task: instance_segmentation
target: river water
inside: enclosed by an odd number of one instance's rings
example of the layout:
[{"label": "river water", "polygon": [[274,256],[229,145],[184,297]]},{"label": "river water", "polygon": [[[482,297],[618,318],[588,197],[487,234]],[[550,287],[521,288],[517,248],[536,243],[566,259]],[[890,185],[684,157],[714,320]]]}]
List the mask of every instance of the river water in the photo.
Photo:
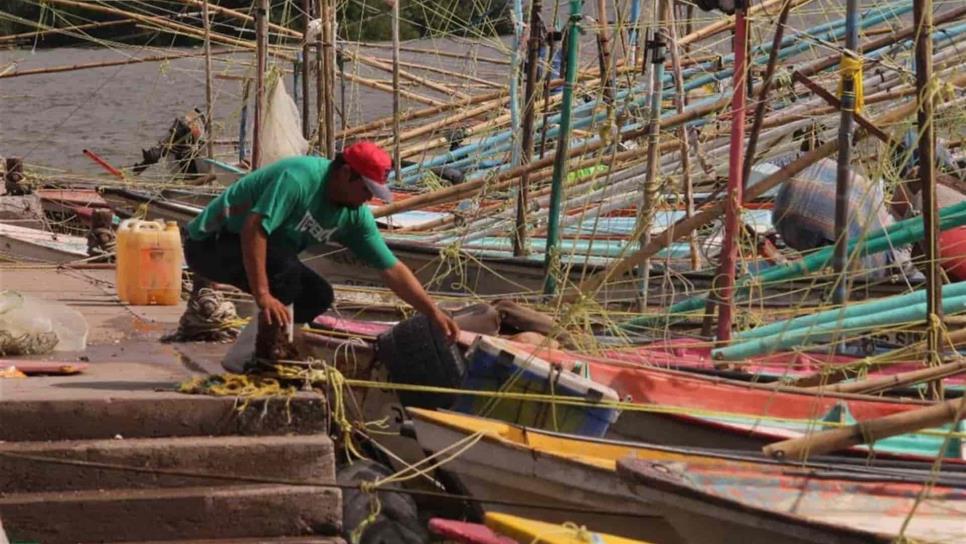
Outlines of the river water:
[{"label": "river water", "polygon": [[[152,145],[162,138],[175,117],[194,108],[205,109],[204,59],[201,55],[187,58],[0,79],[0,156],[22,156],[30,167],[45,167],[74,173],[99,174],[104,172],[81,152],[89,148],[116,166],[129,166],[141,160],[141,149]],[[125,49],[57,48],[0,50],[0,72],[88,64],[159,55],[200,54],[201,49]],[[216,140],[237,140],[242,101],[243,76],[251,76],[252,53],[235,53],[214,56],[214,132]],[[472,60],[476,57],[508,58],[490,47],[451,41],[444,43],[425,40],[412,45],[440,51],[462,52],[468,56],[461,59],[418,53],[404,54],[404,61],[426,64],[457,73],[465,73],[492,81],[505,81],[507,66]],[[346,87],[347,119],[350,125],[392,114],[391,94],[351,83]],[[346,70],[359,76],[390,84],[390,74],[352,62]],[[456,87],[469,95],[494,90],[461,78]],[[416,93],[442,101],[453,98],[413,84],[406,87]],[[219,155],[227,159],[238,154],[232,143],[219,146]],[[384,48],[369,48],[366,53],[388,61],[391,52]],[[419,75],[437,80],[448,80],[446,75],[422,71]],[[403,108],[420,108],[426,105],[403,98]],[[293,76],[288,74],[285,81],[291,93]],[[292,63],[285,61],[280,66],[290,71]]]}]

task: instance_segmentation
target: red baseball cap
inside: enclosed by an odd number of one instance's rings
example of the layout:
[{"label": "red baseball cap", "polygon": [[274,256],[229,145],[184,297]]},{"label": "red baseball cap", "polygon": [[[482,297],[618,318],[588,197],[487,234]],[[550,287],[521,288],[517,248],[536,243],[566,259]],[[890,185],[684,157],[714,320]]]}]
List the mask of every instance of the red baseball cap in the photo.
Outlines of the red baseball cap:
[{"label": "red baseball cap", "polygon": [[393,196],[387,185],[388,174],[392,167],[392,160],[386,151],[371,141],[360,141],[343,149],[342,154],[345,161],[355,172],[359,174],[371,192],[377,197],[386,202],[392,202]]}]

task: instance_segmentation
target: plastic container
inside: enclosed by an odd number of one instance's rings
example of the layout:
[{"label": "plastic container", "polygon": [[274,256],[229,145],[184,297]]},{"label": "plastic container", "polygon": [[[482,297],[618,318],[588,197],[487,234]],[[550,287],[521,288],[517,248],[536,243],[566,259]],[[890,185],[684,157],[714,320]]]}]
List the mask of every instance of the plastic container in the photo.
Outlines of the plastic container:
[{"label": "plastic container", "polygon": [[165,225],[158,221],[138,221],[131,224],[128,232],[119,244],[118,261],[118,291],[124,295],[123,300],[133,305],[174,305],[180,302],[183,254],[180,232],[175,222],[169,222]]},{"label": "plastic container", "polygon": [[124,278],[128,277],[131,263],[133,259],[127,255],[129,241],[131,232],[135,224],[142,220],[133,218],[123,220],[118,227],[116,235],[116,272],[115,285],[118,298],[124,302],[129,302],[129,297],[127,290],[127,284]]},{"label": "plastic container", "polygon": [[[593,403],[604,400],[616,402],[620,397],[614,390],[573,372],[565,371],[545,361],[513,347],[497,338],[480,336],[469,349],[467,374],[463,388],[473,390],[555,395],[580,398]],[[550,402],[504,399],[470,395],[461,395],[451,409],[460,412],[493,418],[512,423],[548,430],[593,437],[602,437],[619,415],[619,410],[604,406],[555,404]]]}]

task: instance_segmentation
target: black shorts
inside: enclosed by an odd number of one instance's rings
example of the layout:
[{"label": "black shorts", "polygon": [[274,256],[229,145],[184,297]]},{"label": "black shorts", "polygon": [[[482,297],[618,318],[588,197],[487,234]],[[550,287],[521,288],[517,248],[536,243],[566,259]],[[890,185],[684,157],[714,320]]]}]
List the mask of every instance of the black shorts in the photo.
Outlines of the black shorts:
[{"label": "black shorts", "polygon": [[[270,293],[284,304],[294,304],[294,323],[308,323],[331,307],[334,296],[332,288],[329,283],[302,263],[297,254],[283,243],[276,242],[270,237],[268,241],[266,264]],[[186,237],[184,244],[185,258],[191,271],[210,281],[229,284],[251,293],[244,267],[240,235],[224,231],[200,242]]]}]

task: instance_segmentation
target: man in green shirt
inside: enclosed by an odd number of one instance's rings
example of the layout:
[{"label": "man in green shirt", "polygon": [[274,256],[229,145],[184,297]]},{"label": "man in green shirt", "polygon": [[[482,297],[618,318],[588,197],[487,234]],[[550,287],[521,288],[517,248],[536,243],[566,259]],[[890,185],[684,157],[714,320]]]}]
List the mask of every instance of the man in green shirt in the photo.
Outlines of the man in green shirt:
[{"label": "man in green shirt", "polygon": [[[190,269],[206,279],[236,286],[252,294],[259,309],[259,330],[280,330],[292,323],[307,323],[328,309],[333,301],[333,291],[329,283],[302,263],[297,255],[309,246],[333,240],[345,246],[366,263],[379,270],[384,281],[399,297],[427,316],[453,342],[460,331],[454,320],[436,306],[407,266],[395,258],[380,235],[372,213],[365,203],[376,196],[388,203],[393,198],[385,183],[392,161],[385,151],[371,142],[363,141],[347,147],[332,160],[306,156],[286,158],[243,176],[209,204],[188,226],[184,253]],[[294,312],[289,313],[289,304],[294,304]]]}]

